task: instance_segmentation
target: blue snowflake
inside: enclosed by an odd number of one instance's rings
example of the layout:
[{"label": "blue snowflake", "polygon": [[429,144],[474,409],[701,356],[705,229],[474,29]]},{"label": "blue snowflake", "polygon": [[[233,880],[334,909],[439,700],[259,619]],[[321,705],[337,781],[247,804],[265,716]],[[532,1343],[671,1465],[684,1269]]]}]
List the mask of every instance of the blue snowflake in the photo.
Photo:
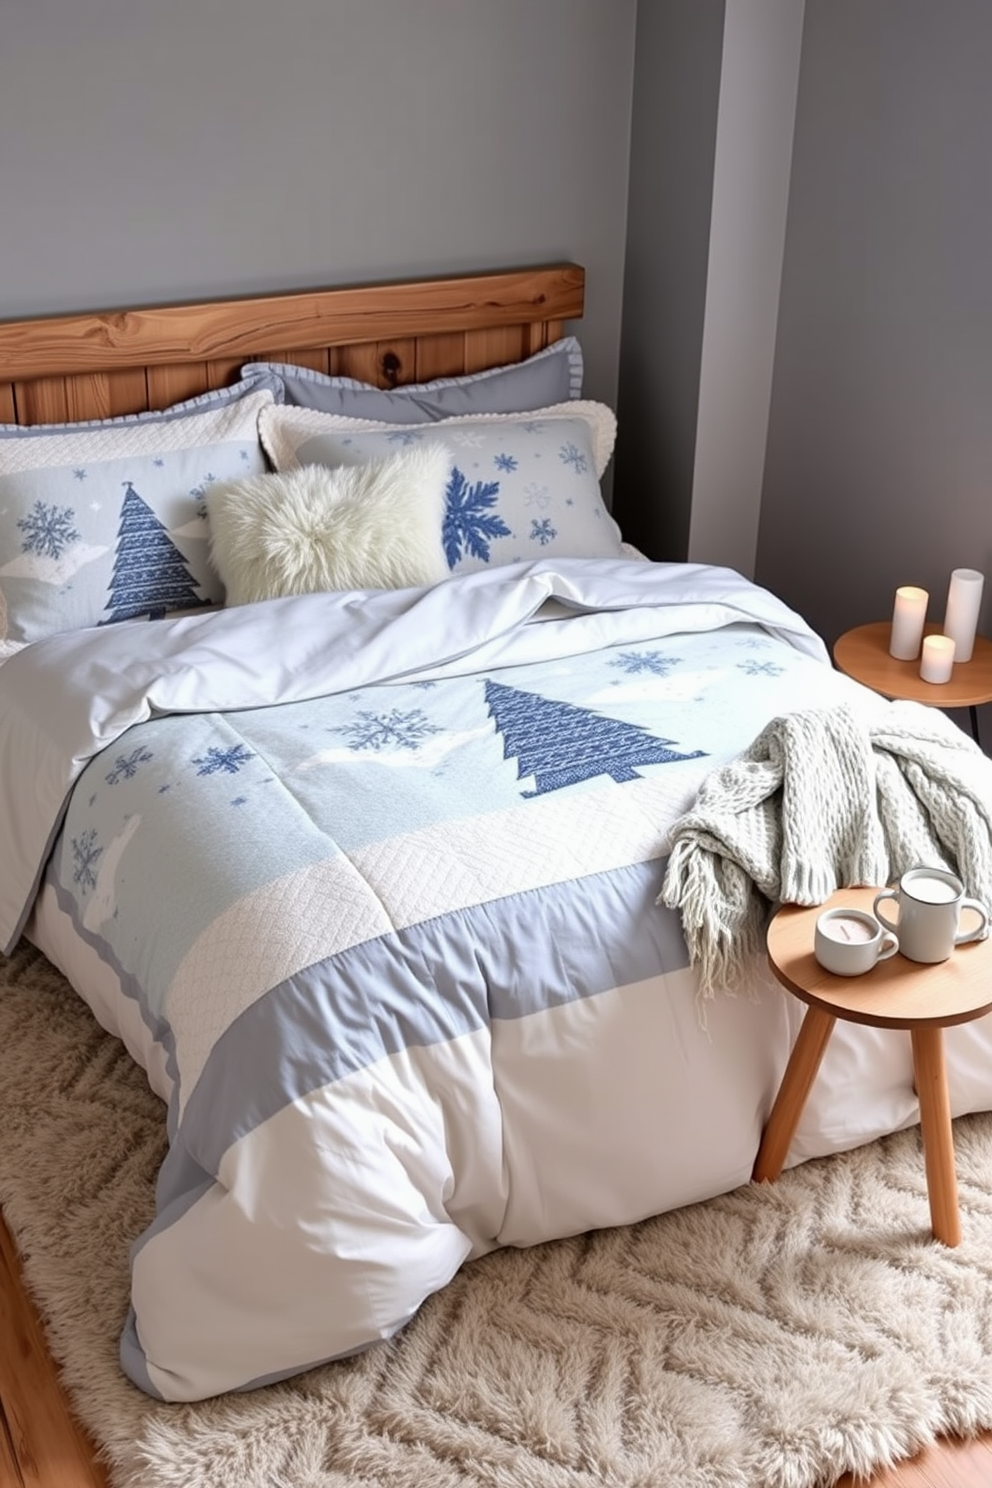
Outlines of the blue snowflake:
[{"label": "blue snowflake", "polygon": [[22,550],[59,560],[72,543],[80,539],[80,533],[71,525],[75,514],[73,508],[49,506],[37,499],[27,516],[18,520],[17,526],[27,534],[22,544]]},{"label": "blue snowflake", "polygon": [[421,441],[424,436],[422,431],[404,427],[389,432],[386,437],[387,441],[405,446]]},{"label": "blue snowflake", "polygon": [[501,453],[494,456],[494,464],[500,471],[508,473],[515,471],[518,467],[518,460],[513,456],[506,453]]},{"label": "blue snowflake", "polygon": [[250,457],[247,449],[241,449],[239,452],[239,458],[244,463],[249,463]]},{"label": "blue snowflake", "polygon": [[668,675],[672,668],[681,662],[682,658],[663,655],[659,652],[622,652],[608,664],[629,674],[648,673],[664,677]]},{"label": "blue snowflake", "polygon": [[243,796],[237,796],[231,800],[230,804],[235,807],[243,805],[247,803],[247,798]]},{"label": "blue snowflake", "polygon": [[449,568],[453,569],[464,552],[486,563],[490,560],[490,540],[513,535],[499,514],[488,510],[494,506],[500,487],[498,482],[476,482],[471,488],[459,467],[453,466],[446,491],[446,507],[442,532],[444,549]]},{"label": "blue snowflake", "polygon": [[391,745],[414,750],[425,737],[440,732],[440,728],[429,720],[419,708],[405,713],[397,708],[383,713],[361,712],[355,721],[331,731],[347,736],[351,750],[370,749],[377,752],[383,748]]},{"label": "blue snowflake", "polygon": [[144,748],[140,747],[133,750],[129,756],[118,756],[111,773],[106,776],[106,780],[109,785],[115,785],[122,779],[130,779],[135,776],[139,764],[149,761],[153,758],[152,753]]},{"label": "blue snowflake", "polygon": [[88,477],[88,473],[86,469],[82,467],[78,467],[73,470],[73,477],[78,481],[83,481]]},{"label": "blue snowflake", "polygon": [[165,462],[163,457],[155,457],[152,462],[155,467],[160,468],[164,467]]},{"label": "blue snowflake", "polygon": [[235,774],[248,762],[255,757],[243,744],[239,743],[227,748],[216,746],[209,747],[205,757],[195,757],[192,763],[198,767],[197,776],[205,776],[220,772]]},{"label": "blue snowflake", "polygon": [[772,662],[761,662],[754,660],[748,660],[737,664],[737,668],[752,676],[764,675],[769,676],[779,676],[785,668]]},{"label": "blue snowflake", "polygon": [[543,546],[548,544],[558,535],[557,530],[548,518],[532,519],[530,535],[531,540],[539,542]]},{"label": "blue snowflake", "polygon": [[79,838],[72,838],[71,842],[74,862],[73,881],[84,889],[96,887],[95,865],[104,850],[96,845],[96,829],[86,829]]},{"label": "blue snowflake", "polygon": [[576,473],[582,473],[588,470],[588,459],[584,452],[573,442],[568,442],[559,448],[559,457],[562,463],[573,466]]},{"label": "blue snowflake", "polygon": [[421,690],[428,690],[436,688],[438,684],[436,681],[430,680],[421,680],[410,684],[414,687]]},{"label": "blue snowflake", "polygon": [[190,489],[189,494],[196,499],[201,499],[205,496],[207,488],[210,484],[215,483],[217,479],[212,473],[207,473],[200,485],[194,487]]}]

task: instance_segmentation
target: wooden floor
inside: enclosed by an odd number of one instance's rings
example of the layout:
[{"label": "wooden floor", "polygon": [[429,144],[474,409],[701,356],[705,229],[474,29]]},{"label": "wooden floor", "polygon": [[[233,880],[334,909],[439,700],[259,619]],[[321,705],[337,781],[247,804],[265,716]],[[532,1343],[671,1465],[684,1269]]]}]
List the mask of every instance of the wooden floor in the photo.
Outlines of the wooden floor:
[{"label": "wooden floor", "polygon": [[[92,1444],[71,1415],[59,1385],[36,1311],[21,1286],[19,1264],[12,1240],[0,1218],[0,1488],[109,1488],[109,1476],[96,1461]],[[845,1475],[836,1488],[989,1488],[992,1483],[992,1432],[970,1443],[949,1442],[872,1478],[869,1484]]]}]

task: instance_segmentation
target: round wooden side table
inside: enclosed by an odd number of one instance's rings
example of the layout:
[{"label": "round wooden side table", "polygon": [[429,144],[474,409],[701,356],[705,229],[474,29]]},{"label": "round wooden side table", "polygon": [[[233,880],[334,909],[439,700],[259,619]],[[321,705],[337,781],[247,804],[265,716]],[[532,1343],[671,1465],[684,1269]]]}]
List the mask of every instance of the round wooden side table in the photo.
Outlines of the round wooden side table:
[{"label": "round wooden side table", "polygon": [[876,1027],[906,1029],[911,1034],[916,1092],[918,1096],[933,1237],[950,1246],[959,1245],[961,1236],[951,1119],[942,1034],[942,1028],[972,1020],[992,1009],[992,939],[959,946],[948,961],[935,964],[914,963],[898,953],[859,977],[838,977],[821,968],[813,953],[815,919],[824,909],[842,905],[871,911],[877,888],[848,888],[837,891],[822,905],[812,907],[784,906],[772,917],[767,936],[769,963],[778,980],[808,1006],[762,1137],[752,1175],[754,1181],[774,1181],[779,1175],[837,1018]]},{"label": "round wooden side table", "polygon": [[[901,661],[889,655],[891,621],[879,621],[857,627],[838,637],[833,649],[833,658],[838,669],[887,698],[915,701],[942,708],[969,708],[972,736],[979,744],[977,706],[992,701],[992,641],[976,635],[972,660],[954,665],[951,679],[946,683],[935,684],[923,680],[919,674],[920,660]],[[940,633],[940,627],[932,623],[925,626],[925,635]]]}]

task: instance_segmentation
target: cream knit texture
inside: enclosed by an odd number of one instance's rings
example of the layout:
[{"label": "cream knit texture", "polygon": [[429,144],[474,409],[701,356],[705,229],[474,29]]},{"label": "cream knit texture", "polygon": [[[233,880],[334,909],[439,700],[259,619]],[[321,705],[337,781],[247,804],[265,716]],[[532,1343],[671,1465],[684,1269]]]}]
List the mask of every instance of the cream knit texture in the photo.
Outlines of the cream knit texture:
[{"label": "cream knit texture", "polygon": [[691,963],[698,971],[701,997],[738,988],[763,945],[768,915],[780,903],[818,905],[840,887],[889,883],[917,863],[950,868],[964,881],[966,894],[992,904],[992,760],[939,710],[910,702],[890,702],[866,696],[864,704],[802,711],[774,718],[741,755],[705,778],[692,808],[670,829],[671,854],[658,902],[680,911]]}]

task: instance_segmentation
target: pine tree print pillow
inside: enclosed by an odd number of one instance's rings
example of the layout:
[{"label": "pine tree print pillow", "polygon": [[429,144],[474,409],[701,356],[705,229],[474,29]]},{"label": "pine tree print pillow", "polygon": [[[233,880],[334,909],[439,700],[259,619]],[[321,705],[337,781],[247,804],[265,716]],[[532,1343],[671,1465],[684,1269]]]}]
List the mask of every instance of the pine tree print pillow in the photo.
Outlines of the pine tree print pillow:
[{"label": "pine tree print pillow", "polygon": [[257,431],[258,414],[273,401],[272,391],[255,383],[190,401],[162,414],[60,426],[0,427],[0,614],[6,611],[6,632],[0,642],[31,642],[59,632],[223,604],[224,587],[209,561],[204,495],[211,483],[267,470]]},{"label": "pine tree print pillow", "polygon": [[264,409],[258,422],[262,443],[276,469],[283,471],[311,463],[334,467],[365,463],[422,440],[445,443],[453,463],[446,490],[443,541],[449,572],[462,573],[486,567],[548,556],[617,558],[624,556],[621,534],[604,503],[599,483],[613,450],[617,422],[611,409],[600,403],[576,400],[520,414],[454,417],[423,426],[398,426],[278,405]]}]

